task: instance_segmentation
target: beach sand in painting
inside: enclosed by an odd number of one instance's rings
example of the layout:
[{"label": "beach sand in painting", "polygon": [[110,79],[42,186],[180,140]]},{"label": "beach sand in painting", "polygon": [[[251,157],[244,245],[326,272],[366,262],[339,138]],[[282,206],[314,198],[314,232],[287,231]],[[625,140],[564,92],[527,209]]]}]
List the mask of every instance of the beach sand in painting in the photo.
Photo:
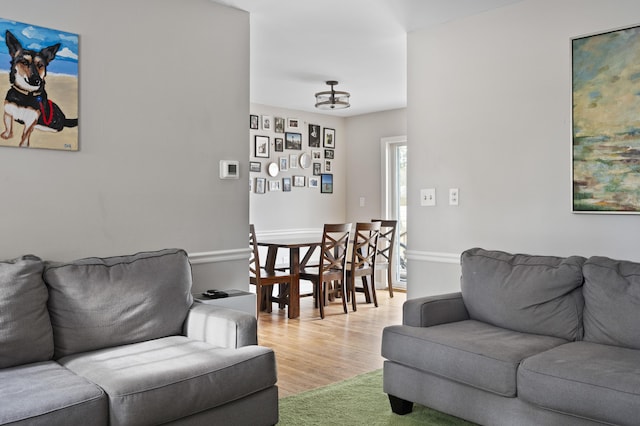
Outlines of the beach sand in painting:
[{"label": "beach sand in painting", "polygon": [[[66,75],[56,75],[48,74],[46,78],[46,89],[49,99],[57,104],[61,109],[67,118],[78,118],[78,78]],[[68,150],[73,151],[78,150],[78,127],[66,128],[59,132],[52,132],[36,130],[33,131],[30,138],[30,148],[38,148]],[[13,137],[7,140],[0,138],[0,146],[9,146],[16,147],[19,145],[24,127],[23,125],[14,121],[13,126]],[[9,79],[9,74],[6,72],[0,72],[0,95],[3,101],[10,86]],[[2,127],[0,131],[4,131],[4,123],[2,122]]]}]

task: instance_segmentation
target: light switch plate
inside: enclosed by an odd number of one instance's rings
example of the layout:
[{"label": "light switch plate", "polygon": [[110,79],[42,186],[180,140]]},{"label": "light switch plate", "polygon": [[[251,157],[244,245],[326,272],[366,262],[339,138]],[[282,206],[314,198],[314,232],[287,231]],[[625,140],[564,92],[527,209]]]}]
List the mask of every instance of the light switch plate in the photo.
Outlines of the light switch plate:
[{"label": "light switch plate", "polygon": [[450,188],[449,191],[449,205],[452,205],[457,206],[459,203],[459,192],[458,188]]},{"label": "light switch plate", "polygon": [[420,194],[421,206],[436,206],[436,192],[435,188],[427,188],[425,189],[421,189]]}]

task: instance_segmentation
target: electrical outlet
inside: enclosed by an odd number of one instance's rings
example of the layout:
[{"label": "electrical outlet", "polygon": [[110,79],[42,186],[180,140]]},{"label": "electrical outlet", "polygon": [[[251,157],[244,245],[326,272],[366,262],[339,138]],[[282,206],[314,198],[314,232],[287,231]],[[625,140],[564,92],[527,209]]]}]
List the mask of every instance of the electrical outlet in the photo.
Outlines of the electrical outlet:
[{"label": "electrical outlet", "polygon": [[421,206],[436,206],[436,192],[435,188],[427,188],[425,189],[421,189],[420,194]]},{"label": "electrical outlet", "polygon": [[449,191],[449,205],[452,205],[457,206],[459,203],[459,192],[458,188],[450,188]]}]

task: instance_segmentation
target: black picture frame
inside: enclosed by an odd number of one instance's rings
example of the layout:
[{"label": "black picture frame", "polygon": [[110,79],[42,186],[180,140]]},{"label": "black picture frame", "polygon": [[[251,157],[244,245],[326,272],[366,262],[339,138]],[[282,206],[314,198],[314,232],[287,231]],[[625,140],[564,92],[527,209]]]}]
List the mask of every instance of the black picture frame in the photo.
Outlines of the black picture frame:
[{"label": "black picture frame", "polygon": [[302,134],[300,133],[286,132],[285,135],[285,149],[297,150],[301,150],[302,148]]},{"label": "black picture frame", "polygon": [[325,127],[323,130],[323,147],[328,148],[335,148],[335,129]]},{"label": "black picture frame", "polygon": [[256,131],[259,127],[259,116],[257,115],[250,115],[250,129],[255,129]]},{"label": "black picture frame", "polygon": [[321,174],[321,193],[333,194],[333,174]]},{"label": "black picture frame", "polygon": [[254,156],[257,158],[270,158],[270,139],[268,136],[256,135],[255,136],[254,140],[255,144],[254,151]]},{"label": "black picture frame", "polygon": [[291,192],[291,177],[283,177],[282,180],[283,184],[282,187],[282,191],[285,192]]},{"label": "black picture frame", "polygon": [[320,176],[322,173],[322,163],[316,162],[314,162],[313,165],[313,175],[316,176]]},{"label": "black picture frame", "polygon": [[250,161],[250,172],[261,172],[261,162],[258,162]]},{"label": "black picture frame", "polygon": [[284,133],[285,131],[285,119],[282,117],[274,117],[274,132],[277,133]]},{"label": "black picture frame", "polygon": [[320,126],[315,124],[309,124],[308,127],[308,143],[309,147],[315,148],[319,148],[320,146],[320,141],[321,137]]},{"label": "black picture frame", "polygon": [[284,150],[284,142],[283,138],[274,138],[274,151],[277,152],[283,152]]},{"label": "black picture frame", "polygon": [[333,149],[325,149],[324,152],[324,158],[326,159],[330,159],[330,160],[334,159],[334,157],[335,153]]}]

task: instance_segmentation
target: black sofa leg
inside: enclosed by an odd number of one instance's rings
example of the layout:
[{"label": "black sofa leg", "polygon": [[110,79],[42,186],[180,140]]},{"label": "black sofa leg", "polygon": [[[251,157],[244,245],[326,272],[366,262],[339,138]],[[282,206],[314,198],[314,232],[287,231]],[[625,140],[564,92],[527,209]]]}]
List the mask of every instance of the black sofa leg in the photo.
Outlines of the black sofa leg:
[{"label": "black sofa leg", "polygon": [[413,402],[402,399],[390,394],[388,396],[390,402],[391,408],[393,413],[400,415],[405,415],[411,413],[413,406]]}]

